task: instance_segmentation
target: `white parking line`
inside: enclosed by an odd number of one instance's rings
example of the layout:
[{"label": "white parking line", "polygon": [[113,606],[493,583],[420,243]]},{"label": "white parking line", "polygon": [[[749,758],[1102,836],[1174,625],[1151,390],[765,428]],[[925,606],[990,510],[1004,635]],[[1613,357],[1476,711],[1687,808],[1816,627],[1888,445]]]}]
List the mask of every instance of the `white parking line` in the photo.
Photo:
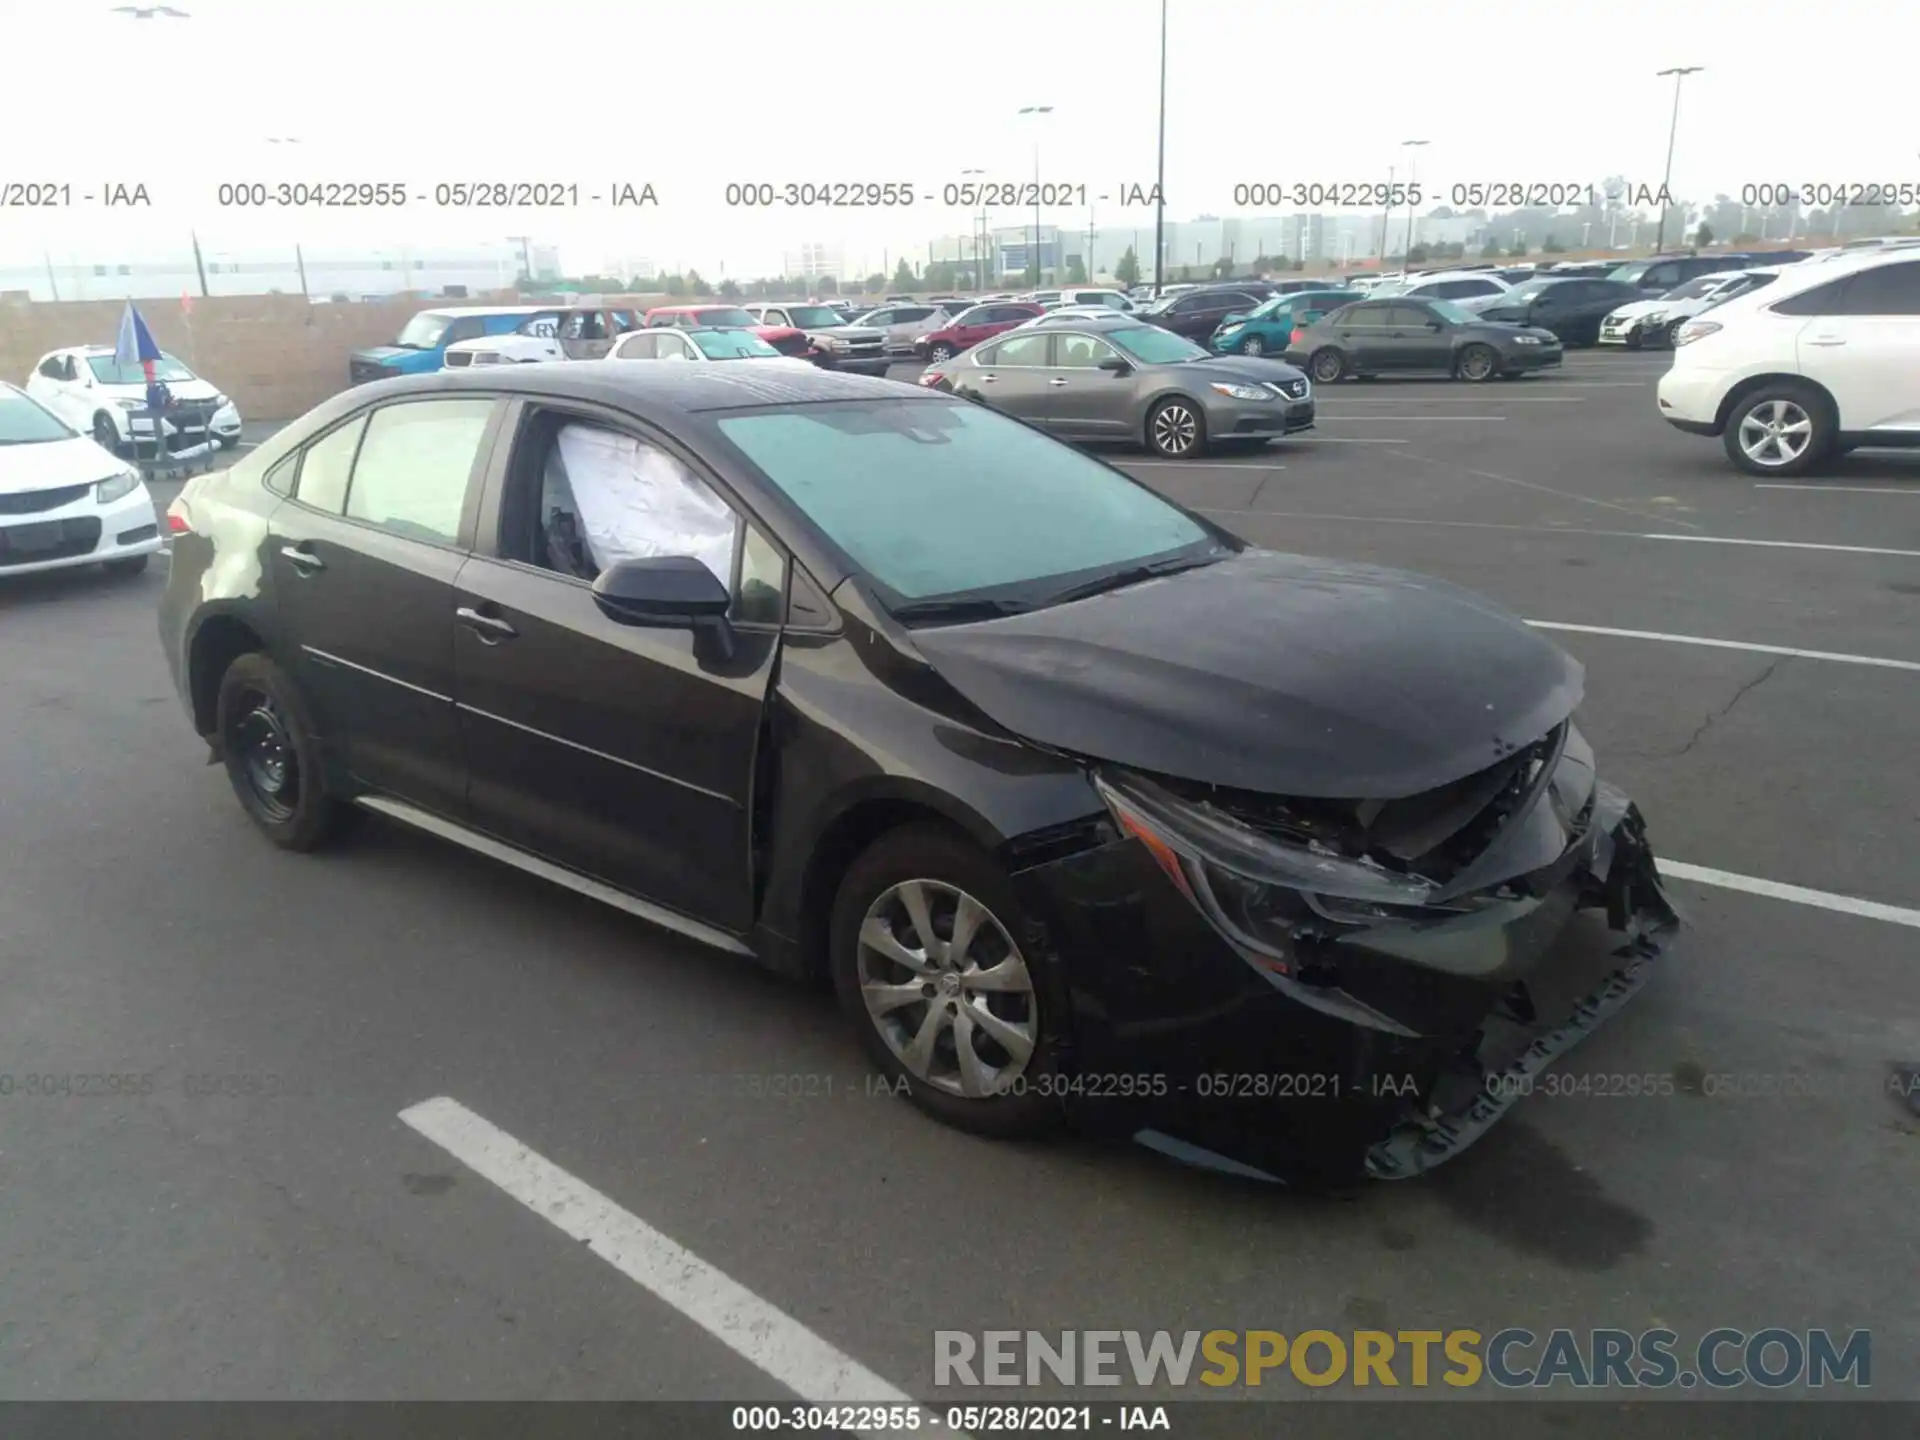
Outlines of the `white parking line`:
[{"label": "white parking line", "polygon": [[1808,491],[1820,493],[1852,493],[1920,496],[1920,486],[1904,488],[1894,487],[1853,486],[1756,482],[1754,488],[1765,490]]},{"label": "white parking line", "polygon": [[[876,1404],[920,1406],[912,1399],[796,1321],[581,1181],[449,1097],[436,1097],[400,1111],[400,1120],[576,1241],[590,1245],[597,1255],[806,1401],[822,1404]],[[939,1423],[923,1410],[922,1418],[930,1425]]]},{"label": "white parking line", "polygon": [[1454,415],[1436,416],[1414,415],[1377,415],[1363,416],[1359,415],[1331,416],[1321,415],[1317,418],[1338,419],[1344,421],[1360,420],[1370,423],[1386,421],[1398,421],[1432,423],[1504,422],[1509,417],[1480,415]]},{"label": "white parking line", "polygon": [[1122,465],[1186,470],[1211,468],[1262,472],[1287,468],[1284,464],[1270,463],[1255,461],[1244,462],[1224,461],[1178,461],[1124,458],[1115,462]]},{"label": "white parking line", "polygon": [[1528,619],[1525,623],[1540,629],[1735,650],[1805,659],[1920,672],[1920,662],[1835,652],[1829,652],[1723,639]]},{"label": "white parking line", "polygon": [[1650,533],[1642,538],[1654,540],[1755,546],[1760,547],[1802,549],[1914,558],[1920,558],[1920,550],[1913,550],[1804,542],[1796,542],[1709,536]]},{"label": "white parking line", "polygon": [[1920,929],[1920,910],[1911,909],[1737,874],[1716,869],[1660,859],[1656,864],[1663,877],[1687,880]]},{"label": "white parking line", "polygon": [[1398,397],[1364,397],[1341,394],[1334,403],[1347,404],[1460,403],[1484,403],[1490,398],[1497,399],[1498,403],[1585,403],[1577,397],[1500,396],[1490,397],[1483,395],[1429,395]]}]

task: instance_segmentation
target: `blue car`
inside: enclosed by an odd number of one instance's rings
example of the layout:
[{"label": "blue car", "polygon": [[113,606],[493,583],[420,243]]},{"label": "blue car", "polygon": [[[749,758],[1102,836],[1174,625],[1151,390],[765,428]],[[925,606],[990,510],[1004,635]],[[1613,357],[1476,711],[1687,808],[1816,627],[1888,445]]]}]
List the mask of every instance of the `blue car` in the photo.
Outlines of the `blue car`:
[{"label": "blue car", "polygon": [[445,347],[453,342],[512,333],[534,320],[551,317],[556,321],[570,307],[549,305],[537,306],[465,306],[421,311],[411,318],[391,345],[371,347],[354,352],[349,361],[350,383],[356,385],[399,375],[432,372],[443,368]]}]

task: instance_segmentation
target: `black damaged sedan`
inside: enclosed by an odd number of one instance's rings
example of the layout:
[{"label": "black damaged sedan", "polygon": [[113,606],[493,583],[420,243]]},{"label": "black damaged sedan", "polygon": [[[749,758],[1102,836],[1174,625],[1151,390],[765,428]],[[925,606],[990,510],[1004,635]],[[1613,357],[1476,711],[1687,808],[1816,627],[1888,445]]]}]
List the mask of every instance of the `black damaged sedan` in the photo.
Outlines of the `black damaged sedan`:
[{"label": "black damaged sedan", "polygon": [[940,1119],[990,1135],[1033,1135],[1065,1122],[1132,1137],[1183,1160],[1292,1180],[1410,1176],[1462,1150],[1549,1064],[1641,986],[1676,925],[1634,806],[1602,782],[1574,722],[1583,673],[1560,649],[1483,598],[1417,575],[1255,549],[1094,458],[981,406],[886,381],[748,360],[724,366],[525,366],[411,377],[361,387],[327,402],[222,473],[194,478],[168,512],[174,553],[160,636],[190,719],[260,831],[288,850],[319,846],[354,812],[374,811],[793,975],[827,977],[888,1082]]}]

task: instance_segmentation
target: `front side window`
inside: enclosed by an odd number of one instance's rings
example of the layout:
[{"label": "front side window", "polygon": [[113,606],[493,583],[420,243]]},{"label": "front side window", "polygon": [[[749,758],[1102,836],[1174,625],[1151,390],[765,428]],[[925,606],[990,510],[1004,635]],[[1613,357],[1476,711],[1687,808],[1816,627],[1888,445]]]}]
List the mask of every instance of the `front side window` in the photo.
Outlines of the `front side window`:
[{"label": "front side window", "polygon": [[397,347],[418,350],[427,350],[436,348],[441,344],[452,318],[444,314],[429,311],[417,314],[408,321],[394,342]]},{"label": "front side window", "polygon": [[352,472],[345,513],[403,537],[450,545],[457,541],[470,475],[495,402],[484,397],[417,401],[383,406],[372,414]]},{"label": "front side window", "polygon": [[717,426],[726,438],[897,603],[1033,585],[1071,575],[1126,565],[1215,542],[1209,531],[1146,487],[1088,456],[981,406],[916,400],[817,405],[722,418]]},{"label": "front side window", "polygon": [[295,496],[302,504],[336,515],[343,512],[353,458],[366,424],[366,417],[358,416],[306,446],[296,481]]},{"label": "front side window", "polygon": [[650,359],[656,356],[656,345],[662,337],[649,333],[642,333],[623,340],[617,345],[612,353],[617,359]]},{"label": "front side window", "polygon": [[1100,340],[1090,335],[1075,333],[1057,335],[1055,346],[1056,353],[1054,364],[1057,368],[1089,369],[1097,367],[1100,361],[1114,355],[1112,349]]},{"label": "front side window", "polygon": [[1920,260],[1869,269],[1853,276],[1842,297],[1838,313],[1861,316],[1903,316],[1920,315]]},{"label": "front side window", "polygon": [[568,421],[558,426],[541,470],[536,564],[591,583],[606,568],[620,560],[670,556],[694,556],[724,584],[731,583],[733,554],[739,521],[730,507],[673,455],[631,435],[582,421]]}]

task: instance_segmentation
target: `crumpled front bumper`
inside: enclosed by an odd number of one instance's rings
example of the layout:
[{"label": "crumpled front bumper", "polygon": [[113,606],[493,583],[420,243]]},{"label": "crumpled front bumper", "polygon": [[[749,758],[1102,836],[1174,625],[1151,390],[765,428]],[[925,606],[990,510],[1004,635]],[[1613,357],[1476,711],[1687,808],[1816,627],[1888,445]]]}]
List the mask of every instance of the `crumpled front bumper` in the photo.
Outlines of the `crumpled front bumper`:
[{"label": "crumpled front bumper", "polygon": [[1413,1108],[1367,1151],[1366,1170],[1372,1178],[1401,1179],[1424,1173],[1460,1153],[1484,1135],[1530,1088],[1530,1082],[1613,1016],[1644,987],[1682,921],[1665,894],[1640,812],[1622,792],[1601,782],[1597,787],[1589,859],[1571,875],[1577,908],[1604,909],[1609,932],[1620,940],[1612,955],[1621,962],[1566,1011],[1521,1022],[1494,1016],[1488,1034],[1469,1060],[1447,1073],[1428,1100]]}]

